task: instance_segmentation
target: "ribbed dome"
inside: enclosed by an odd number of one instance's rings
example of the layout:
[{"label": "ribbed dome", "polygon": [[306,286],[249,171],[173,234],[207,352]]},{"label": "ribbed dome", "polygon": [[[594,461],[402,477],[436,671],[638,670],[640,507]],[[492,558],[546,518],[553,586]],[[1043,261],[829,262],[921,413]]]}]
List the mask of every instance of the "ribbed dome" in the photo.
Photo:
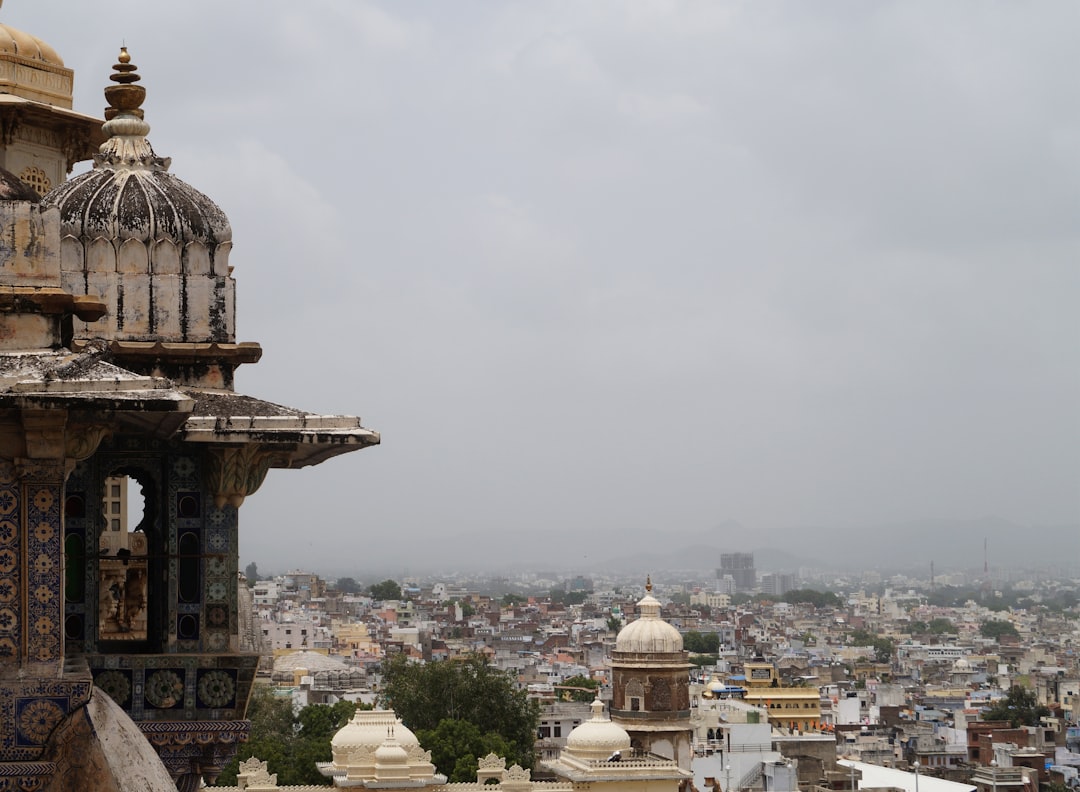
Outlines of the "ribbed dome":
[{"label": "ribbed dome", "polygon": [[683,640],[679,631],[661,618],[661,605],[651,594],[651,583],[647,585],[647,594],[637,604],[639,618],[625,626],[618,634],[614,651],[642,653],[666,653],[681,652],[683,648]]},{"label": "ribbed dome", "polygon": [[79,238],[116,240],[133,239],[145,242],[167,239],[182,245],[194,241],[210,246],[231,241],[231,226],[225,214],[210,198],[162,168],[121,166],[106,161],[103,166],[64,182],[48,194],[46,203],[57,206],[61,210],[62,233]]},{"label": "ribbed dome", "polygon": [[[108,105],[102,130],[107,137],[95,158],[93,170],[60,184],[42,199],[42,204],[59,208],[63,285],[75,294],[96,293],[106,302],[106,316],[91,327],[77,322],[73,327],[75,339],[97,338],[120,342],[235,343],[235,285],[228,262],[232,233],[227,217],[211,199],[168,172],[170,160],[156,156],[146,136],[150,129],[140,109],[146,94],[126,49],[122,49],[105,92]],[[206,368],[214,383],[223,383],[231,376],[231,368],[220,378],[217,363]],[[169,375],[181,376],[174,366]]]},{"label": "ribbed dome", "polygon": [[41,39],[6,25],[0,24],[0,53],[16,55],[26,58],[41,61],[48,64],[60,67],[64,66],[63,61],[55,50]]},{"label": "ribbed dome", "polygon": [[572,730],[568,736],[566,750],[576,757],[584,760],[595,759],[606,760],[616,751],[629,751],[632,743],[627,732],[604,715],[604,704],[597,698],[592,705],[592,717]]},{"label": "ribbed dome", "polygon": [[419,746],[419,742],[414,733],[403,725],[392,710],[378,710],[362,711],[358,710],[350,721],[335,734],[331,741],[335,762],[344,763],[348,753],[360,747],[366,747],[374,751],[386,741],[390,729],[398,745],[406,749],[412,746]]},{"label": "ribbed dome", "polygon": [[291,681],[295,669],[304,669],[312,675],[328,671],[332,672],[349,671],[350,669],[340,657],[327,655],[316,652],[304,651],[297,651],[274,659],[272,678],[276,681]]},{"label": "ribbed dome", "polygon": [[135,84],[140,79],[125,49],[111,79],[119,84],[106,88],[106,96],[110,103],[103,130],[109,137],[96,156],[93,170],[64,182],[48,193],[44,203],[61,208],[62,234],[84,240],[104,239],[122,241],[128,239],[149,243],[166,239],[180,248],[191,242],[202,243],[213,254],[218,245],[231,242],[232,230],[226,215],[210,198],[167,171],[171,160],[156,156],[146,136],[151,131],[139,108],[145,97],[145,89]]}]

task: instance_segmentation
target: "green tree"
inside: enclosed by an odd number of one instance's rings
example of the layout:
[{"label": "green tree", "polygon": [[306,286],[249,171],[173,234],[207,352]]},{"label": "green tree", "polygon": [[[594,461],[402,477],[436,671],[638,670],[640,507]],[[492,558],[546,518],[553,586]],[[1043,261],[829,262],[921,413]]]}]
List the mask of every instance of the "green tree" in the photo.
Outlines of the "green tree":
[{"label": "green tree", "polygon": [[580,591],[567,591],[563,588],[559,587],[549,589],[548,598],[553,604],[559,604],[565,606],[575,605],[583,603],[592,592]]},{"label": "green tree", "polygon": [[714,632],[701,633],[697,631],[691,630],[683,635],[684,648],[691,653],[712,654],[718,653],[720,640],[718,633]]},{"label": "green tree", "polygon": [[927,631],[934,635],[957,635],[960,631],[949,619],[941,618],[936,619],[931,619],[929,624],[926,627]]},{"label": "green tree", "polygon": [[1050,715],[1050,710],[1046,707],[1038,704],[1038,699],[1036,693],[1019,686],[1012,686],[1005,697],[984,712],[983,717],[986,720],[1008,721],[1013,728],[1037,725],[1041,717]]},{"label": "green tree", "polygon": [[362,589],[359,583],[353,577],[341,577],[336,580],[335,587],[337,590],[345,594],[356,594],[360,593]]},{"label": "green tree", "polygon": [[352,716],[356,709],[356,704],[344,701],[331,705],[310,704],[293,717],[291,698],[276,697],[269,686],[259,684],[253,691],[248,710],[248,716],[252,724],[249,741],[242,745],[237,755],[223,771],[217,781],[217,785],[235,785],[239,763],[253,756],[267,762],[270,772],[277,773],[281,785],[324,784],[326,779],[316,770],[315,762],[331,760],[330,739]]},{"label": "green tree", "polygon": [[580,675],[576,675],[568,678],[563,681],[562,685],[567,687],[586,688],[589,690],[562,690],[563,697],[573,701],[584,702],[591,702],[595,697],[595,692],[599,687],[599,681]]},{"label": "green tree", "polygon": [[855,629],[848,634],[848,641],[855,646],[871,646],[874,650],[874,660],[879,663],[890,663],[895,647],[891,640],[861,629]]},{"label": "green tree", "polygon": [[782,596],[782,601],[794,604],[809,604],[816,608],[829,607],[837,607],[842,604],[840,599],[834,592],[822,592],[811,589],[796,589],[787,592]]},{"label": "green tree", "polygon": [[374,600],[384,601],[401,599],[401,589],[397,582],[388,578],[380,583],[372,584],[369,588],[369,593]]},{"label": "green tree", "polygon": [[261,579],[258,572],[257,563],[253,561],[245,567],[245,575],[249,587],[251,587]]},{"label": "green tree", "polygon": [[690,664],[697,667],[712,666],[716,665],[719,659],[719,654],[692,654],[689,659]]},{"label": "green tree", "polygon": [[496,732],[484,732],[475,724],[467,720],[442,719],[435,729],[418,729],[415,733],[422,746],[431,751],[432,761],[441,773],[447,775],[449,782],[475,782],[479,759],[491,753],[504,757],[512,752],[511,746]]},{"label": "green tree", "polygon": [[511,606],[527,602],[527,598],[521,594],[513,593],[506,593],[502,599],[502,605],[507,606]]},{"label": "green tree", "polygon": [[[507,743],[506,761],[531,769],[534,762],[533,746],[539,722],[539,706],[536,701],[528,699],[524,690],[519,690],[511,676],[488,665],[482,656],[472,655],[459,659],[421,664],[411,663],[404,655],[396,655],[383,662],[382,704],[394,710],[407,726],[419,734],[419,730],[435,730],[443,720],[458,720],[471,722],[485,735],[495,733]],[[440,771],[449,775],[455,768],[439,766]]]},{"label": "green tree", "polygon": [[606,625],[608,632],[618,632],[622,627],[622,621],[618,616],[612,615],[607,618]]},{"label": "green tree", "polygon": [[1004,636],[1018,636],[1019,634],[1016,628],[1011,622],[1000,620],[990,620],[980,624],[980,633],[983,637],[990,638],[997,640]]}]

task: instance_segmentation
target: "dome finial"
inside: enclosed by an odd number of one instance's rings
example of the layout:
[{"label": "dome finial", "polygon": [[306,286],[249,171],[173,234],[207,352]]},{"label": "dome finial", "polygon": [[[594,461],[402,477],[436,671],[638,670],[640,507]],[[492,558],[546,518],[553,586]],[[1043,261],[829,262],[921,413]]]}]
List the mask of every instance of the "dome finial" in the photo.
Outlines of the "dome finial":
[{"label": "dome finial", "polygon": [[137,72],[137,66],[131,63],[131,58],[126,46],[121,46],[118,62],[113,66],[114,72],[109,76],[111,81],[118,84],[105,87],[105,96],[110,106],[104,111],[107,121],[122,113],[126,113],[142,119],[144,112],[140,109],[146,95],[145,88],[133,84],[140,81],[141,77]]},{"label": "dome finial", "polygon": [[645,587],[647,592],[651,593],[652,590],[651,575],[647,575],[647,580],[646,585]]},{"label": "dome finial", "polygon": [[156,157],[146,137],[151,129],[144,119],[144,112],[141,107],[146,97],[146,88],[136,84],[141,78],[127,48],[123,45],[109,79],[114,83],[103,90],[109,105],[104,113],[106,119],[103,130],[109,138],[100,148],[100,153],[95,159],[95,167],[103,166],[168,170],[169,159]]}]

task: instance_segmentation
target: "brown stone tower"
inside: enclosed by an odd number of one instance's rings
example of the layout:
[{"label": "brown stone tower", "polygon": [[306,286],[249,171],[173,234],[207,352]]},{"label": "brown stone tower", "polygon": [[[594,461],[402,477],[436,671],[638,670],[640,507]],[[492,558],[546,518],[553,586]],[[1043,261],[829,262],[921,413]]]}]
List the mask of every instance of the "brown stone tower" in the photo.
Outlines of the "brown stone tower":
[{"label": "brown stone tower", "polygon": [[638,602],[639,618],[625,626],[618,634],[611,661],[613,681],[612,721],[626,730],[635,749],[675,760],[682,769],[689,769],[691,760],[691,739],[688,653],[684,650],[682,637],[678,630],[661,618],[661,605],[651,594],[652,586],[650,580],[646,586],[646,596]]}]

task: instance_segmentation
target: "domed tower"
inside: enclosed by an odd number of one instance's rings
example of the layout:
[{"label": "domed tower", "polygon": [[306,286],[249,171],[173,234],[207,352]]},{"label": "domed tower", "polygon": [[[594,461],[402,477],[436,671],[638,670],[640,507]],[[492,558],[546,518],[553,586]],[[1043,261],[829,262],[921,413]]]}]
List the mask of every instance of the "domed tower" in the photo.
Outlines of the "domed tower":
[{"label": "domed tower", "polygon": [[100,119],[72,111],[73,74],[53,48],[40,38],[0,23],[0,166],[14,174],[41,195],[62,182],[76,162],[89,159],[103,139]]},{"label": "domed tower", "polygon": [[637,604],[639,618],[625,626],[618,634],[611,661],[613,684],[611,720],[628,731],[635,749],[674,759],[682,769],[689,769],[691,758],[691,738],[688,653],[684,650],[681,633],[661,618],[661,605],[651,594],[651,580],[646,583],[646,595]]},{"label": "domed tower", "polygon": [[73,348],[78,350],[94,339],[107,340],[112,357],[129,368],[198,387],[232,389],[235,366],[260,359],[260,345],[235,343],[235,287],[229,262],[233,234],[225,213],[208,197],[169,172],[171,159],[156,156],[146,136],[150,130],[141,107],[147,93],[125,47],[105,92],[109,104],[103,129],[108,138],[95,156],[93,170],[69,180],[46,195],[45,203],[59,208],[61,217],[63,286],[72,292],[102,295],[109,312],[99,323],[75,322]]}]

